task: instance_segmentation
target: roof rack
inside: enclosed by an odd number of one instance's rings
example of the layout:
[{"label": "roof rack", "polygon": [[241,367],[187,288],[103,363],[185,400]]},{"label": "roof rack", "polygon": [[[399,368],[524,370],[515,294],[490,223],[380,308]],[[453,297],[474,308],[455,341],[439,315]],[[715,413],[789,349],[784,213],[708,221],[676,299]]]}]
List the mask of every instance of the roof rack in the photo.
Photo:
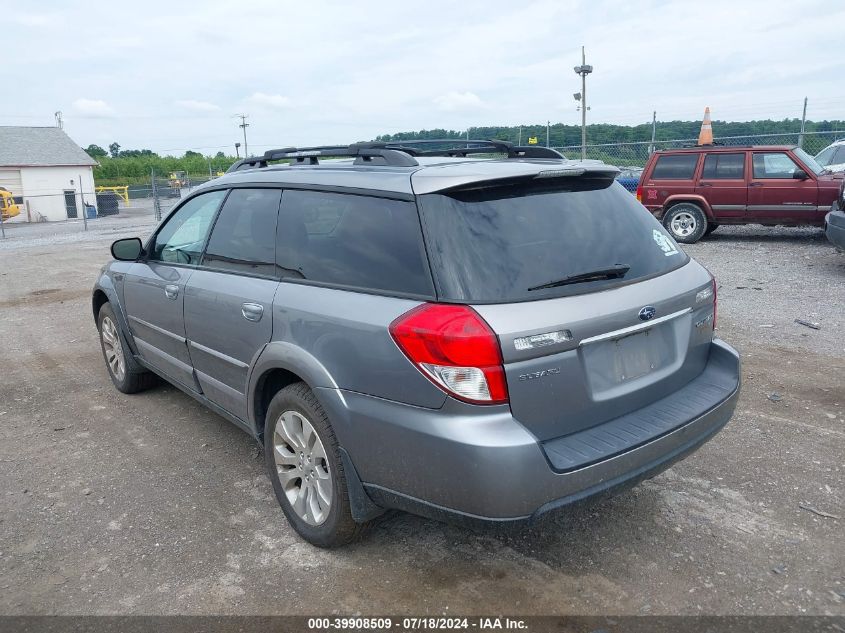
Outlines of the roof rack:
[{"label": "roof rack", "polygon": [[[550,148],[534,146],[516,146],[510,142],[497,140],[426,139],[392,142],[380,142],[358,143],[346,146],[291,147],[269,150],[262,156],[245,158],[233,164],[227,171],[232,172],[244,169],[267,167],[271,161],[290,159],[292,165],[319,165],[319,158],[355,158],[354,165],[384,165],[408,167],[419,166],[414,157],[442,156],[447,157],[465,157],[471,154],[505,153],[510,158],[540,158],[563,159],[561,154]],[[425,149],[414,146],[439,145],[452,144],[457,146],[444,149]]]}]

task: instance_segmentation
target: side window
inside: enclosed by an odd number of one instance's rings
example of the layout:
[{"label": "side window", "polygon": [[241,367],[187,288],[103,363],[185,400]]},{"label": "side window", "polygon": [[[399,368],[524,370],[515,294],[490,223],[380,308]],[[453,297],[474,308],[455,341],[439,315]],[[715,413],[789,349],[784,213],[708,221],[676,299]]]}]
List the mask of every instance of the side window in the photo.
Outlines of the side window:
[{"label": "side window", "polygon": [[693,178],[699,155],[694,153],[689,154],[667,155],[661,155],[658,159],[651,175],[651,179],[662,179],[689,180]]},{"label": "side window", "polygon": [[779,152],[772,152],[768,153],[753,153],[753,177],[756,179],[787,179],[792,178],[792,174],[796,170],[797,166],[787,154]]},{"label": "side window", "polygon": [[[820,165],[825,166],[835,163],[834,155],[837,149],[836,147],[828,147],[820,152],[815,158]],[[845,158],[845,146],[843,146],[842,150],[843,158]]]},{"label": "side window", "polygon": [[226,191],[213,191],[193,198],[180,207],[166,222],[156,235],[149,257],[150,260],[174,263],[191,264],[198,264],[212,220],[221,202],[226,195]]},{"label": "side window", "polygon": [[433,296],[433,287],[429,269],[422,248],[422,237],[415,203],[364,196],[311,191],[286,190],[283,195],[278,229],[277,260],[284,276],[313,281],[383,291]]},{"label": "side window", "polygon": [[275,240],[281,190],[275,189],[233,189],[225,202],[211,233],[202,263],[206,266],[227,270],[270,275],[275,274]]},{"label": "side window", "polygon": [[845,145],[840,145],[837,150],[835,154],[829,164],[840,164],[845,163]]},{"label": "side window", "polygon": [[730,154],[722,153],[713,153],[706,156],[702,174],[702,179],[744,179],[744,173],[745,153]]}]

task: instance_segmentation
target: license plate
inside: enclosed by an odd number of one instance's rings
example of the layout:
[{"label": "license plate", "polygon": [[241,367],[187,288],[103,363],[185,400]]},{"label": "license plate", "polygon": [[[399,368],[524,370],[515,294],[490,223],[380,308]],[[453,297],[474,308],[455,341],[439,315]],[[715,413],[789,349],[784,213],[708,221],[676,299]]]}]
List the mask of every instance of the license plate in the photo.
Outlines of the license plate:
[{"label": "license plate", "polygon": [[624,382],[638,378],[648,373],[656,368],[655,347],[650,340],[650,330],[635,334],[613,341],[614,349],[614,370],[613,375],[618,383]]}]

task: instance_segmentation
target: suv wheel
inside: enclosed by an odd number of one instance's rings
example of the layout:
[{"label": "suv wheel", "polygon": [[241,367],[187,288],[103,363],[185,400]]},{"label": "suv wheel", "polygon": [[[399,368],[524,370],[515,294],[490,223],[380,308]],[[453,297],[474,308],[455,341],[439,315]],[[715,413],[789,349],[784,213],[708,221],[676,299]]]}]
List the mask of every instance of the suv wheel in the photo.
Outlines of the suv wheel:
[{"label": "suv wheel", "polygon": [[156,376],[142,368],[133,358],[125,343],[113,310],[109,303],[105,303],[100,310],[97,321],[101,347],[110,378],[117,389],[126,394],[136,393],[147,389],[156,383]]},{"label": "suv wheel", "polygon": [[337,547],[355,540],[367,525],[356,523],[352,517],[345,476],[340,457],[337,440],[325,412],[305,383],[300,382],[285,387],[274,396],[268,408],[264,438],[265,460],[276,496],[289,522],[302,538],[319,547]]},{"label": "suv wheel", "polygon": [[677,242],[689,244],[697,242],[704,235],[708,225],[706,217],[701,208],[692,203],[679,203],[669,208],[663,218],[663,224]]}]

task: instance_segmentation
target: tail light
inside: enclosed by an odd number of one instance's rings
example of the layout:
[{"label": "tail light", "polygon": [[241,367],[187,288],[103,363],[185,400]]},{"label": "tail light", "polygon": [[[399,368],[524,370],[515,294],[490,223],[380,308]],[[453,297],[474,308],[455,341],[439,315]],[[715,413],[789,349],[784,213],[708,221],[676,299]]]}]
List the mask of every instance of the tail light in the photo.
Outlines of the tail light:
[{"label": "tail light", "polygon": [[389,327],[390,334],[403,352],[427,378],[450,395],[458,399],[475,404],[500,404],[508,402],[508,393],[500,347],[496,335],[485,321],[469,306],[441,304],[423,304],[397,318]]},{"label": "tail light", "polygon": [[642,189],[642,185],[638,185],[636,191],[636,197],[637,201],[642,202],[642,193],[643,193]]}]

